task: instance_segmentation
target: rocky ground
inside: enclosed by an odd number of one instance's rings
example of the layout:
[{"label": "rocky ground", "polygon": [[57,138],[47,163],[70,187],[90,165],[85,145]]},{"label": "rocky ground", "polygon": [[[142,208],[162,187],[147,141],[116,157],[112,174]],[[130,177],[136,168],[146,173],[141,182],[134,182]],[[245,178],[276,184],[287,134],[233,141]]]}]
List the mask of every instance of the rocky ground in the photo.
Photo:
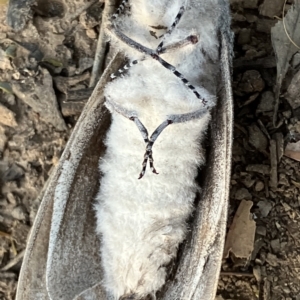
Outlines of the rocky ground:
[{"label": "rocky ground", "polygon": [[[279,65],[275,58],[276,45],[286,45],[286,34],[271,36],[271,28],[282,19],[283,0],[231,0],[235,49],[233,88],[235,100],[235,113],[233,159],[228,232],[217,299],[263,300],[300,300],[300,212],[300,180],[299,155],[300,119],[299,76],[300,55],[296,49],[280,49],[281,53],[289,53],[286,66]],[[0,0],[0,196],[0,299],[13,299],[27,236],[39,206],[38,195],[61,154],[85,102],[91,93],[90,80],[101,20],[102,4],[97,1],[87,0],[73,1],[69,0],[37,1],[37,5],[30,7],[34,0],[25,1],[11,0],[10,10],[6,19],[8,6],[6,1]],[[286,69],[280,90],[278,110],[276,89],[279,85],[276,75],[279,67]],[[288,0],[285,11],[290,9],[292,2]],[[293,20],[287,23],[293,25]]]}]

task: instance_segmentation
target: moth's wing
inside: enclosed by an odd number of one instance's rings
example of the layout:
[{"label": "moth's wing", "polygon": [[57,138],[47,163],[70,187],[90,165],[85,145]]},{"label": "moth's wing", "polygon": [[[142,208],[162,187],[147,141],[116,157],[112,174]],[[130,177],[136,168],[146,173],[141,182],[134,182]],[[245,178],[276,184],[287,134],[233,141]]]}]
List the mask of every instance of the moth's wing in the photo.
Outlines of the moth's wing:
[{"label": "moth's wing", "polygon": [[203,188],[203,192],[200,198],[196,213],[191,236],[188,240],[180,260],[174,280],[168,283],[165,291],[161,299],[214,300],[216,293],[223,252],[226,228],[230,176],[231,168],[232,129],[233,119],[233,104],[231,86],[230,63],[231,59],[229,43],[225,35],[221,35],[221,78],[220,83],[222,87],[218,96],[218,103],[212,115],[211,130],[211,149],[207,166],[207,172]]},{"label": "moth's wing", "polygon": [[103,142],[110,123],[110,115],[104,105],[104,98],[103,91],[109,79],[109,75],[119,67],[124,58],[119,54],[111,63],[104,73],[75,127],[65,150],[59,177],[56,184],[53,206],[53,214],[51,226],[46,274],[47,287],[50,297],[55,300],[64,299],[72,299],[83,291],[98,283],[102,278],[102,273],[100,259],[100,247],[99,238],[95,235],[96,221],[93,207],[96,195],[99,189],[99,182],[100,176],[98,168],[99,160],[106,150]]},{"label": "moth's wing", "polygon": [[100,281],[99,283],[84,291],[79,295],[74,298],[73,300],[94,300],[103,299],[107,299],[106,296],[105,292],[102,286]]},{"label": "moth's wing", "polygon": [[[27,244],[22,266],[19,276],[17,291],[16,300],[26,300],[37,299],[44,300],[49,299],[46,289],[46,264],[48,251],[49,237],[49,233],[51,225],[53,198],[53,189],[49,188],[49,183],[53,182],[56,171],[54,169],[46,185],[38,197],[43,198],[33,225],[30,234]],[[48,189],[47,193],[44,192]]]},{"label": "moth's wing", "polygon": [[[124,58],[118,53],[111,62],[100,80],[79,119],[69,140],[53,177],[50,181],[37,216],[29,241],[21,274],[17,300],[42,299],[72,299],[87,289],[101,281],[102,275],[100,260],[100,245],[95,233],[95,219],[93,211],[93,203],[99,187],[99,178],[98,163],[105,150],[103,142],[105,135],[110,123],[110,116],[103,104],[104,102],[103,90],[111,72],[118,68]],[[103,291],[101,294],[97,299],[103,299]],[[37,267],[31,271],[31,265]],[[36,290],[37,285],[40,290]]]}]

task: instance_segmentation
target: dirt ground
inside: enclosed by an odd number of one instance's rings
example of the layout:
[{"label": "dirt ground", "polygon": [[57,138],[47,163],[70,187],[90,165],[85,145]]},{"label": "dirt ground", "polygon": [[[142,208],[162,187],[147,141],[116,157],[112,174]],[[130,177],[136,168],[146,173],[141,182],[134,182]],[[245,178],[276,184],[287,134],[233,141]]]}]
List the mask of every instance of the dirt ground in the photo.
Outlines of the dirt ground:
[{"label": "dirt ground", "polygon": [[[300,140],[300,107],[299,90],[294,99],[288,91],[292,83],[297,80],[300,62],[299,53],[294,54],[293,60],[282,85],[277,119],[274,126],[273,115],[276,104],[276,61],[271,38],[271,29],[282,17],[283,0],[230,0],[233,20],[232,28],[235,34],[235,54],[233,70],[233,87],[235,106],[234,138],[228,234],[217,299],[258,300],[300,300],[300,192],[299,150],[287,152],[286,147]],[[0,0],[0,299],[14,299],[17,281],[28,234],[39,206],[38,196],[53,168],[57,163],[81,110],[91,93],[89,86],[101,21],[102,3],[90,0],[73,1],[69,0],[39,1],[33,6],[34,0],[11,0],[9,12],[7,1]],[[286,11],[291,7],[292,2],[287,0]]]}]

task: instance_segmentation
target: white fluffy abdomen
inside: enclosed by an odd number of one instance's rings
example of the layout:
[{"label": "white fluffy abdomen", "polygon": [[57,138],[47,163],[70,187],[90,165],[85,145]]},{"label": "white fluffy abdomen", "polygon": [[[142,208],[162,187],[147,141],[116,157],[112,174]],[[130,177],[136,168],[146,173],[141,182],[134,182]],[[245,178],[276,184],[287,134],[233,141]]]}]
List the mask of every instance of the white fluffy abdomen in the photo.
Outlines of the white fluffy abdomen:
[{"label": "white fluffy abdomen", "polygon": [[[135,124],[119,114],[113,113],[113,121],[107,136],[107,153],[100,162],[100,169],[103,175],[96,205],[98,224],[97,232],[102,235],[102,262],[105,274],[104,285],[117,300],[120,296],[134,294],[144,296],[159,289],[165,283],[165,267],[176,254],[177,246],[184,240],[186,229],[185,221],[192,211],[194,198],[198,187],[195,181],[198,166],[203,162],[203,154],[199,145],[200,138],[206,129],[209,118],[209,113],[201,119],[181,124],[174,124],[167,127],[162,133],[154,145],[153,150],[154,163],[159,175],[153,174],[148,165],[144,177],[138,181],[145,150],[145,144]],[[151,134],[154,130],[164,119],[158,116],[152,102],[146,103],[144,109],[148,113],[141,120]]]}]

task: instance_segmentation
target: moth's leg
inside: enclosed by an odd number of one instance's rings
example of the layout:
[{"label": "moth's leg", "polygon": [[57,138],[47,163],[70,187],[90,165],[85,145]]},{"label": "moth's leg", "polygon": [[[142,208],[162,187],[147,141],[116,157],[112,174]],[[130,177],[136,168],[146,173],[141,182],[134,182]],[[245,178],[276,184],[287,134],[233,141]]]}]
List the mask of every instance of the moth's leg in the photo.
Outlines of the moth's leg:
[{"label": "moth's leg", "polygon": [[[158,37],[161,38],[165,35],[168,34],[169,34],[173,31],[179,22],[185,10],[184,6],[182,6],[179,11],[175,18],[175,20],[165,34],[164,34]],[[160,51],[163,46],[164,41],[160,41],[162,42],[157,46],[156,51],[159,52],[160,52]]]},{"label": "moth's leg", "polygon": [[144,46],[136,42],[130,38],[120,31],[117,27],[110,24],[107,27],[108,30],[120,40],[126,44],[140,52],[151,56],[151,54],[155,54],[157,52],[155,52],[151,49]]},{"label": "moth's leg", "polygon": [[111,19],[113,20],[117,19],[117,18],[121,13],[122,12],[123,12],[125,8],[128,3],[128,0],[123,0],[119,6],[116,11],[112,16]]},{"label": "moth's leg", "polygon": [[152,168],[153,174],[154,173],[158,174],[155,169],[153,164],[152,149],[154,144],[158,137],[166,127],[174,123],[182,123],[197,119],[199,119],[208,112],[208,109],[201,109],[185,114],[177,114],[171,115],[161,124],[160,124],[152,134],[150,138],[146,148],[146,152],[144,156],[143,167],[142,171],[139,178],[140,179],[144,176],[146,168],[147,160],[149,159],[151,170]]},{"label": "moth's leg", "polygon": [[[168,115],[168,119],[171,123],[169,124],[182,123],[187,122],[193,120],[202,118],[209,110],[209,108],[205,107],[207,108],[202,108],[189,113],[181,114]],[[150,141],[152,137],[153,136],[151,136]]]},{"label": "moth's leg", "polygon": [[110,110],[112,110],[120,114],[126,118],[134,122],[139,130],[146,144],[147,143],[149,142],[148,135],[148,131],[139,119],[134,111],[130,111],[119,105],[113,101],[111,100],[106,100],[106,104]]},{"label": "moth's leg", "polygon": [[140,174],[138,179],[140,179],[144,176],[148,159],[149,159],[150,167],[151,168],[153,173],[158,174],[155,168],[154,168],[152,152],[152,148],[155,141],[159,135],[168,125],[172,123],[172,121],[166,120],[153,132],[150,138],[146,147],[146,151],[144,156],[144,160],[142,164],[143,166],[143,168]]},{"label": "moth's leg", "polygon": [[112,73],[110,76],[110,78],[114,79],[115,78],[127,71],[129,68],[138,63],[138,60],[134,60],[126,64],[115,73]]},{"label": "moth's leg", "polygon": [[181,79],[181,80],[188,89],[192,91],[197,98],[202,101],[202,102],[205,106],[207,104],[207,100],[202,97],[201,96],[197,91],[195,87],[178,71],[175,67],[167,62],[161,58],[156,54],[153,54],[152,57],[153,58],[161,63],[165,68],[169,70],[177,77]]},{"label": "moth's leg", "polygon": [[178,49],[188,45],[195,44],[198,42],[198,37],[195,35],[191,35],[182,40],[168,45],[164,47],[161,47],[158,51],[157,49],[157,54],[162,54],[170,52]]},{"label": "moth's leg", "polygon": [[203,98],[200,95],[196,90],[194,86],[173,66],[164,60],[154,51],[136,42],[121,32],[118,28],[110,26],[108,26],[108,29],[114,34],[122,41],[133,48],[139,51],[140,52],[152,57],[152,58],[156,60],[169,70],[176,76],[181,79],[181,80],[194,94],[197,98],[201,100],[204,105],[208,102]]}]

